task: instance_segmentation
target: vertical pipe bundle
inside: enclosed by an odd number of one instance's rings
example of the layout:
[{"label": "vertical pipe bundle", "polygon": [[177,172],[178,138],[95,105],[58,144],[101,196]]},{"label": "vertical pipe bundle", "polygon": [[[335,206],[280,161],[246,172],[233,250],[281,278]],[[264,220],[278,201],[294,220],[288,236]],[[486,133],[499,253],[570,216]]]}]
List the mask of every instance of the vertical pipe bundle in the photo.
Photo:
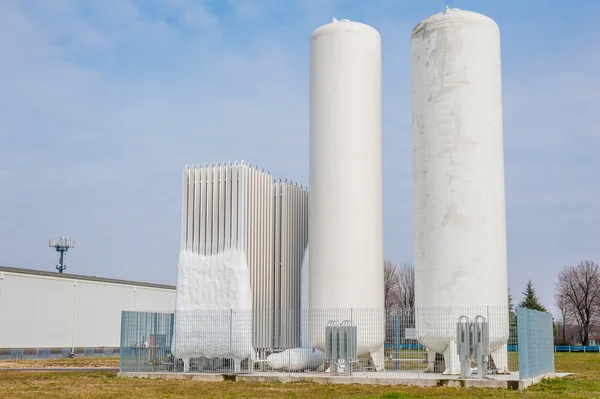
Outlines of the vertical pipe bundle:
[{"label": "vertical pipe bundle", "polygon": [[[260,183],[271,181],[270,174],[246,164],[238,162],[187,168],[183,172],[181,249],[178,270],[175,327],[173,354],[188,364],[190,358],[203,357],[221,357],[234,359],[239,364],[244,358],[254,358],[252,339],[252,329],[261,323],[268,325],[268,320],[253,317],[252,311],[257,300],[253,299],[252,290],[261,274],[261,262],[268,264],[269,260],[260,258],[261,251],[267,252],[270,245],[270,231],[259,226],[261,212],[270,212],[271,185]],[[222,334],[215,334],[214,325],[223,329]]]},{"label": "vertical pipe bundle", "polygon": [[274,348],[291,348],[300,346],[300,303],[301,267],[305,250],[308,243],[308,191],[299,185],[289,182],[280,180],[274,183],[274,189],[273,226],[276,233],[275,248],[275,280],[274,278],[276,298],[274,306],[277,330],[274,337]]},{"label": "vertical pipe bundle", "polygon": [[[173,346],[175,355],[182,358],[202,357],[209,353],[216,357],[228,357],[244,359],[248,354],[248,345],[257,350],[269,350],[299,346],[300,270],[303,255],[308,239],[308,191],[302,187],[286,181],[273,181],[270,173],[242,162],[193,167],[184,169],[183,186],[181,251],[177,286],[175,338]],[[213,342],[194,342],[194,350],[188,344],[182,347],[181,343],[198,334],[198,326],[185,317],[186,312],[197,311],[195,318],[203,316],[206,310],[247,311],[248,316],[237,322],[238,333],[236,347],[244,348],[240,354],[214,350],[222,345],[216,336]]]}]

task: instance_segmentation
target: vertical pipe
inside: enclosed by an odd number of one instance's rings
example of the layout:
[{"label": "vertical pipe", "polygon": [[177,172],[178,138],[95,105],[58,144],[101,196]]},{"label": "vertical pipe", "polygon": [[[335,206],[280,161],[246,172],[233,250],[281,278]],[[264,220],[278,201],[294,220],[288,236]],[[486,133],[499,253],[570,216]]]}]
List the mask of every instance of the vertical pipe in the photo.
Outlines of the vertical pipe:
[{"label": "vertical pipe", "polygon": [[269,189],[268,194],[268,198],[269,204],[266,221],[266,226],[268,233],[267,241],[268,245],[267,250],[267,284],[266,288],[267,292],[266,307],[270,310],[270,314],[268,328],[268,333],[269,341],[271,348],[274,344],[273,325],[274,316],[273,295],[273,249],[274,245],[273,230],[273,225],[274,193],[274,184],[271,174],[268,178]]},{"label": "vertical pipe", "polygon": [[181,250],[185,250],[187,243],[187,212],[188,186],[189,188],[188,181],[188,169],[187,165],[182,174],[182,212],[181,219],[182,217],[181,230]]},{"label": "vertical pipe", "polygon": [[218,244],[218,252],[222,252],[225,248],[225,208],[226,202],[225,195],[226,179],[225,175],[226,171],[226,164],[222,163],[219,168],[219,213]]},{"label": "vertical pipe", "polygon": [[[255,266],[255,274],[256,278],[255,283],[255,288],[257,300],[257,307],[261,312],[261,316],[258,320],[258,328],[261,333],[261,341],[263,340],[262,331],[262,327],[264,322],[264,318],[262,312],[262,303],[260,295],[262,291],[262,268],[260,256],[261,256],[261,234],[260,227],[262,188],[260,177],[261,173],[256,167],[254,171],[255,198],[254,228],[253,230],[255,238],[255,246],[254,244],[255,254],[254,258]],[[264,342],[261,342],[261,346],[264,346]]]},{"label": "vertical pipe", "polygon": [[220,178],[219,173],[219,164],[213,167],[213,189],[212,228],[211,253],[214,255],[218,253],[218,245],[219,215],[219,182]]},{"label": "vertical pipe", "polygon": [[225,238],[224,245],[225,249],[229,249],[231,246],[231,228],[232,208],[231,204],[232,200],[232,167],[230,162],[226,167],[225,178],[225,203],[224,220],[225,226],[224,230]]},{"label": "vertical pipe", "polygon": [[266,275],[267,269],[265,247],[267,242],[265,238],[267,233],[265,226],[265,222],[266,214],[265,209],[268,203],[266,192],[267,188],[265,176],[267,175],[265,171],[261,169],[261,172],[259,176],[260,186],[260,215],[258,223],[260,236],[260,299],[261,303],[260,307],[262,316],[261,329],[261,339],[265,347],[269,347],[268,340],[268,322],[269,320],[268,309],[266,305],[266,297],[267,293],[266,286]]},{"label": "vertical pipe", "polygon": [[240,212],[238,218],[238,239],[240,243],[240,247],[244,250],[246,258],[248,256],[247,251],[248,250],[246,229],[246,223],[248,202],[247,187],[248,171],[248,167],[242,160],[242,165],[240,168],[240,184],[238,190],[238,196],[241,197],[240,206]]},{"label": "vertical pipe", "polygon": [[238,196],[239,178],[239,167],[236,161],[232,169],[232,207],[231,230],[232,228],[231,236],[232,244],[236,249],[240,249],[240,242],[238,236],[239,229],[238,228],[238,219],[241,207],[239,206],[240,200]]},{"label": "vertical pipe", "polygon": [[194,188],[194,169],[188,170],[188,187],[187,210],[187,221],[186,244],[186,251],[192,251],[193,239],[194,217],[194,197],[195,193]]},{"label": "vertical pipe", "polygon": [[297,321],[297,316],[299,308],[299,274],[301,258],[299,254],[301,245],[300,238],[299,210],[300,202],[299,196],[300,192],[298,186],[294,185],[293,189],[294,209],[294,242],[293,240],[294,248],[294,254],[292,275],[290,281],[292,295],[291,310],[290,310],[292,317],[290,321],[290,340],[292,341],[291,345],[298,346],[296,339],[298,335],[296,331]]},{"label": "vertical pipe", "polygon": [[[254,197],[254,203],[252,208],[254,209],[253,215],[252,228],[254,256],[253,255],[254,271],[254,289],[257,294],[261,291],[260,277],[261,273],[260,266],[260,234],[259,230],[260,210],[260,171],[255,167],[254,167],[252,179],[252,184],[254,188],[253,199]],[[254,295],[257,301],[256,304],[257,309],[261,310],[260,295]],[[262,323],[262,316],[257,319],[257,330],[260,330]],[[260,346],[264,346],[263,341]]]},{"label": "vertical pipe", "polygon": [[[247,223],[244,230],[246,235],[248,263],[250,274],[250,282],[253,295],[252,298],[252,307],[253,311],[256,310],[256,299],[255,295],[256,290],[255,283],[255,273],[256,271],[254,261],[254,236],[253,232],[254,214],[254,186],[253,182],[254,172],[252,165],[248,165],[247,171],[248,175],[247,179],[245,179],[245,183],[247,183],[247,189],[246,193],[247,207],[246,206],[247,215],[245,222]],[[255,317],[252,323],[254,332],[256,329],[257,320]]]},{"label": "vertical pipe", "polygon": [[212,165],[206,168],[207,170],[206,183],[207,191],[206,210],[206,242],[205,255],[212,255],[212,239],[213,241],[212,229],[213,189],[213,169]]},{"label": "vertical pipe", "polygon": [[[251,221],[249,234],[251,238],[251,244],[252,252],[251,256],[252,268],[252,276],[253,302],[254,304],[253,309],[258,310],[259,307],[258,296],[256,295],[260,290],[258,283],[259,266],[257,260],[257,236],[256,232],[257,212],[258,200],[257,195],[259,191],[256,179],[257,171],[254,165],[251,170],[251,177],[250,182],[252,203],[251,212]],[[258,316],[253,322],[255,326],[255,330],[259,332],[260,323],[260,319]],[[262,343],[258,344],[262,346]]]},{"label": "vertical pipe", "polygon": [[288,330],[287,326],[288,322],[287,317],[287,312],[289,308],[288,300],[289,296],[289,288],[288,284],[289,278],[289,264],[290,242],[290,217],[289,185],[286,180],[283,185],[282,206],[283,213],[282,224],[282,256],[281,267],[282,307],[283,311],[282,326],[282,336],[284,341],[284,345],[287,345],[287,336]]},{"label": "vertical pipe", "polygon": [[194,188],[195,192],[194,197],[194,215],[193,213],[194,226],[193,241],[192,250],[195,254],[200,252],[200,225],[202,223],[202,219],[200,218],[201,196],[201,173],[202,169],[198,166],[194,171]]},{"label": "vertical pipe", "polygon": [[263,303],[265,318],[264,332],[265,340],[269,347],[272,347],[272,338],[270,332],[270,326],[272,318],[272,310],[268,304],[269,290],[269,271],[270,267],[269,258],[269,238],[268,216],[271,210],[270,206],[271,202],[271,194],[270,190],[271,184],[271,178],[268,172],[265,172],[262,178],[264,188],[263,193],[264,202],[263,205],[263,217],[261,221],[262,231],[263,231],[262,238],[263,242],[262,247],[263,258],[262,262],[263,276]]},{"label": "vertical pipe", "polygon": [[207,213],[206,209],[207,197],[207,169],[205,166],[200,169],[200,205],[199,224],[200,228],[199,235],[199,254],[204,255],[206,254],[206,225]]},{"label": "vertical pipe", "polygon": [[282,189],[282,207],[283,211],[282,226],[282,245],[283,251],[281,263],[281,282],[282,292],[281,297],[282,317],[281,321],[282,339],[282,343],[284,347],[288,345],[287,339],[288,331],[288,315],[287,313],[289,308],[288,303],[289,291],[288,287],[289,271],[289,258],[290,242],[289,237],[290,233],[289,228],[290,223],[289,216],[289,186],[287,182],[284,182]]},{"label": "vertical pipe", "polygon": [[255,235],[255,270],[256,274],[255,289],[255,296],[257,300],[257,309],[260,314],[260,316],[257,321],[257,331],[259,334],[261,346],[265,346],[263,333],[264,317],[264,311],[262,301],[262,275],[261,252],[261,246],[262,238],[260,229],[260,225],[262,210],[262,191],[261,172],[255,168],[254,184],[255,182],[255,196],[256,200],[255,205],[254,235]]},{"label": "vertical pipe", "polygon": [[275,345],[279,346],[281,314],[281,267],[280,269],[281,261],[281,180],[277,184],[277,192],[275,196],[275,255],[273,264],[274,272],[274,293],[273,291],[275,308],[275,331],[274,333],[276,341]]},{"label": "vertical pipe", "polygon": [[292,260],[290,282],[290,290],[291,294],[290,305],[290,311],[292,316],[290,320],[290,337],[291,345],[298,346],[295,342],[295,321],[296,317],[297,301],[296,297],[297,293],[297,276],[299,268],[298,265],[298,249],[300,245],[299,241],[298,207],[299,203],[298,194],[298,188],[296,184],[292,187],[293,205],[294,211],[293,215],[294,223],[294,227],[293,231],[294,237],[293,245],[294,249],[294,256]]}]

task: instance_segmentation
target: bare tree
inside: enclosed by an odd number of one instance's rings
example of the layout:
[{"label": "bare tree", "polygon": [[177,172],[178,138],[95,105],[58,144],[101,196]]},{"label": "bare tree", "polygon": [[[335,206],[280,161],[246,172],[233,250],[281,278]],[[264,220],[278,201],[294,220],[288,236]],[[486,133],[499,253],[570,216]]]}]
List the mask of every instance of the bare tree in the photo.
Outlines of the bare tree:
[{"label": "bare tree", "polygon": [[565,266],[558,275],[555,297],[558,305],[558,300],[564,301],[565,313],[568,316],[569,312],[577,324],[579,328],[580,339],[583,345],[588,345],[589,341],[589,335],[594,323],[600,318],[600,267],[592,261],[585,261],[576,266]]},{"label": "bare tree", "polygon": [[567,343],[566,334],[566,329],[567,319],[569,315],[569,311],[568,300],[564,293],[558,291],[558,286],[555,295],[555,303],[561,314],[561,320],[560,322],[562,341],[563,344]]},{"label": "bare tree", "polygon": [[399,301],[398,305],[401,310],[409,310],[414,309],[415,303],[415,279],[414,268],[411,263],[406,263],[399,269],[399,289],[398,291]]},{"label": "bare tree", "polygon": [[384,262],[384,288],[385,308],[388,309],[396,308],[399,302],[399,288],[400,284],[399,271],[395,263],[386,259]]},{"label": "bare tree", "polygon": [[410,310],[414,308],[414,269],[410,263],[405,263],[401,268],[387,259],[384,263],[384,285],[385,305],[386,309]]},{"label": "bare tree", "polygon": [[411,264],[405,263],[401,268],[387,259],[384,263],[384,283],[385,305],[386,309],[390,311],[386,320],[386,342],[396,342],[404,328],[410,327],[414,328],[414,314],[412,311],[414,307],[414,270]]}]

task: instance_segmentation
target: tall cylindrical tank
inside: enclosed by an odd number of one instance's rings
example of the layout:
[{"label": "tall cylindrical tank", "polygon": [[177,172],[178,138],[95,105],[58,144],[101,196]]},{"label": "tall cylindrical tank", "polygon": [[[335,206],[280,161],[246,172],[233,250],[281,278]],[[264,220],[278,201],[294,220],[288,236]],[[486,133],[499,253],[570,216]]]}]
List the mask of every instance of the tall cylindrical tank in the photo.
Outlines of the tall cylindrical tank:
[{"label": "tall cylindrical tank", "polygon": [[310,278],[311,342],[314,347],[324,350],[325,324],[331,319],[352,319],[358,327],[359,353],[375,352],[382,346],[384,339],[383,309],[384,305],[383,282],[381,121],[381,41],[379,33],[373,28],[360,22],[335,20],[315,30],[310,39],[310,202],[309,210]]},{"label": "tall cylindrical tank", "polygon": [[508,338],[506,233],[501,78],[500,34],[497,24],[486,16],[468,11],[448,9],[419,23],[412,32],[412,68],[414,215],[415,303],[418,310],[417,334],[422,343],[435,352],[444,353],[456,335],[456,322],[460,315],[475,316],[480,312],[490,320],[491,351],[504,347]]}]

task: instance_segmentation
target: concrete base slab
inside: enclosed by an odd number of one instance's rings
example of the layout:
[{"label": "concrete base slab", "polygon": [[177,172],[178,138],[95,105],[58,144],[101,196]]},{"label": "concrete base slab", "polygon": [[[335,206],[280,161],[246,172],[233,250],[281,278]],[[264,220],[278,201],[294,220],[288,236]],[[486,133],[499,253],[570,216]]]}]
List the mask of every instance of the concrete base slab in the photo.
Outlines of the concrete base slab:
[{"label": "concrete base slab", "polygon": [[517,375],[496,376],[485,379],[462,379],[432,374],[421,374],[416,378],[410,378],[399,373],[368,373],[368,377],[362,373],[351,376],[332,376],[321,373],[264,373],[242,374],[190,373],[158,372],[120,372],[117,376],[127,378],[172,379],[192,380],[208,382],[229,381],[262,382],[278,382],[282,383],[301,382],[310,382],[320,384],[360,384],[383,385],[397,385],[431,387],[443,386],[462,387],[499,388],[505,389],[522,390],[545,379],[554,378],[562,378],[569,373],[549,373],[533,378],[519,380]]}]

